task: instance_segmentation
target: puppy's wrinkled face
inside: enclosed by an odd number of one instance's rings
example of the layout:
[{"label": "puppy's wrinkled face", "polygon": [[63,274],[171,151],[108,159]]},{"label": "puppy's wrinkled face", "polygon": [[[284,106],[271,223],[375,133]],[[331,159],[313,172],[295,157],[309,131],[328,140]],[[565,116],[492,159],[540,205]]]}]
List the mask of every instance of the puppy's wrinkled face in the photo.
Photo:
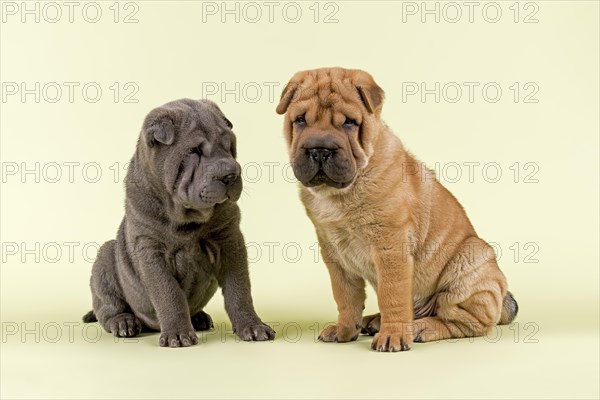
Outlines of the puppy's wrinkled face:
[{"label": "puppy's wrinkled face", "polygon": [[198,101],[189,99],[182,99],[164,105],[150,112],[145,120],[141,138],[145,145],[146,159],[151,163],[150,167],[167,192],[171,197],[174,204],[190,210],[206,211],[223,202],[239,200],[242,189],[241,168],[236,159],[236,139],[232,131],[232,125],[215,104],[207,100]]},{"label": "puppy's wrinkled face", "polygon": [[297,73],[286,86],[277,109],[278,114],[286,114],[285,133],[295,176],[305,187],[313,187],[317,190],[323,187],[342,189],[349,187],[354,181],[358,171],[366,165],[372,152],[372,144],[381,110],[384,93],[368,73],[358,70],[349,70],[341,68],[325,68]]}]

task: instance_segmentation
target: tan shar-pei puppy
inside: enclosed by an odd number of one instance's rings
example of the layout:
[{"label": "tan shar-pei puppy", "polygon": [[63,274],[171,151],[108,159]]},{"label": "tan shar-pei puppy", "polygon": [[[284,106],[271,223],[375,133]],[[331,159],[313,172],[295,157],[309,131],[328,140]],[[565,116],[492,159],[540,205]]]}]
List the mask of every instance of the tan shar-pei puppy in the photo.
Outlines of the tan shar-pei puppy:
[{"label": "tan shar-pei puppy", "polygon": [[[436,180],[434,174],[413,157],[380,118],[385,93],[365,71],[336,68],[324,68],[296,73],[284,89],[276,111],[286,116],[284,130],[295,175],[301,184],[301,199],[316,229],[324,260],[329,271],[334,296],[339,312],[337,324],[326,327],[319,336],[324,342],[345,342],[355,340],[360,332],[374,335],[371,349],[391,352],[409,350],[413,342],[420,342],[485,335],[495,324],[508,324],[515,318],[518,307],[507,286],[505,277],[498,267],[493,249],[477,235],[462,207],[453,195]],[[376,289],[380,314],[363,317],[366,280]]]}]

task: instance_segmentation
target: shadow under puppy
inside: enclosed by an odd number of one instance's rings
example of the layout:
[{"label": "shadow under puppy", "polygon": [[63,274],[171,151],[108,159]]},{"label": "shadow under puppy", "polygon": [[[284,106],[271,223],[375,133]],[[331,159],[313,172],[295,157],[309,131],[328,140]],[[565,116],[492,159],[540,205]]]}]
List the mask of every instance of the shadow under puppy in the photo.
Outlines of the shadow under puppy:
[{"label": "shadow under puppy", "polygon": [[151,111],[145,119],[135,153],[130,163],[126,179],[126,211],[115,240],[108,241],[102,247],[92,269],[91,286],[94,309],[84,316],[84,322],[98,321],[109,332],[121,337],[132,337],[147,329],[161,331],[159,346],[181,347],[197,344],[198,340],[194,331],[212,329],[211,317],[202,311],[218,287],[222,287],[226,310],[231,320],[234,332],[244,341],[274,339],[275,332],[261,321],[254,309],[251,296],[246,247],[240,228],[240,210],[236,203],[242,191],[241,167],[236,160],[236,142],[231,123],[213,102],[182,99],[165,104]]}]

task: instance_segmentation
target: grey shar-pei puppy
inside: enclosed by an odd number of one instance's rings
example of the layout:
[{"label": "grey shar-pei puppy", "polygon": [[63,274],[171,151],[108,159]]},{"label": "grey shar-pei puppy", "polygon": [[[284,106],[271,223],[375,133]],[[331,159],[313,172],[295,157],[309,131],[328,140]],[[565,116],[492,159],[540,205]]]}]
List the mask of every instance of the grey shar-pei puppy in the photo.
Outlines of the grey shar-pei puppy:
[{"label": "grey shar-pei puppy", "polygon": [[231,320],[234,332],[244,341],[274,339],[275,332],[261,321],[254,309],[251,296],[246,247],[240,228],[240,210],[236,203],[242,191],[241,168],[236,159],[236,142],[231,123],[213,102],[183,99],[168,103],[151,111],[145,119],[134,156],[131,161],[126,178],[126,201],[125,214],[115,240],[108,241],[102,246],[92,269],[91,284],[94,309],[84,316],[84,322],[99,321],[106,331],[120,337],[132,337],[144,330],[161,331],[159,346],[181,347],[198,343],[195,330],[206,330],[212,327],[212,318],[202,310],[220,285],[223,292],[226,310]]}]

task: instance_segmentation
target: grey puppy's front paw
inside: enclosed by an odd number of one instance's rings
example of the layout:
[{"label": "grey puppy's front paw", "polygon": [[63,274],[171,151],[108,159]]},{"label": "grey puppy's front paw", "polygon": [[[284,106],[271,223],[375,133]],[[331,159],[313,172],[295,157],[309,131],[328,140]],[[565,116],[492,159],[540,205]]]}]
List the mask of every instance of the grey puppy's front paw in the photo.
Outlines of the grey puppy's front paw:
[{"label": "grey puppy's front paw", "polygon": [[273,340],[275,337],[275,332],[272,328],[267,325],[263,323],[259,323],[255,324],[251,324],[241,328],[234,331],[242,340],[247,341],[260,341]]},{"label": "grey puppy's front paw", "polygon": [[193,329],[189,330],[175,331],[162,332],[159,341],[159,345],[162,347],[187,347],[198,343],[198,338]]},{"label": "grey puppy's front paw", "polygon": [[110,319],[107,324],[109,331],[114,335],[118,337],[133,337],[138,335],[142,330],[142,325],[139,319],[135,316],[131,314],[127,313],[123,313],[115,316]]}]

